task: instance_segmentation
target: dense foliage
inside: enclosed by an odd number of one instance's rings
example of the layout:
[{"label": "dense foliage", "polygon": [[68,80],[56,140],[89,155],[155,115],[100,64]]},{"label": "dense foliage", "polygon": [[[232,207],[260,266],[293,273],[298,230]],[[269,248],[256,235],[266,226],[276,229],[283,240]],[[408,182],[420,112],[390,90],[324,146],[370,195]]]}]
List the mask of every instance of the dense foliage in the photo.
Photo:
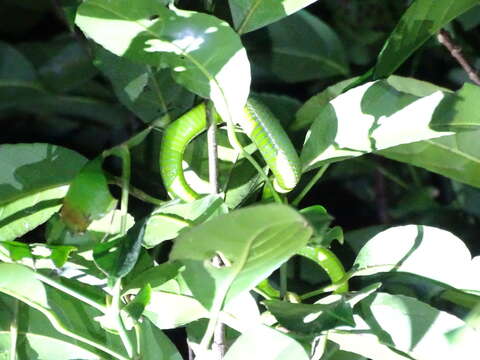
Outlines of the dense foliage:
[{"label": "dense foliage", "polygon": [[4,0],[0,6],[0,118],[2,123],[0,159],[0,360],[195,359],[324,360],[478,359],[480,305],[480,246],[477,239],[480,220],[480,79],[474,69],[480,65],[480,2],[476,0],[320,0],[177,0]]}]

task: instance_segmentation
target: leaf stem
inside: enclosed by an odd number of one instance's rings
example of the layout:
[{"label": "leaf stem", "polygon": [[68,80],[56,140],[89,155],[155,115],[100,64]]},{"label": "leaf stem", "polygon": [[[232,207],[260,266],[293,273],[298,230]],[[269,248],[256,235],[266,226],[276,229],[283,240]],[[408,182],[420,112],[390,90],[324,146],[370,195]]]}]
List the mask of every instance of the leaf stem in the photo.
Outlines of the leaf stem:
[{"label": "leaf stem", "polygon": [[[146,193],[142,190],[135,187],[130,184],[129,187],[129,195],[130,195],[144,202],[150,203],[154,205],[163,205],[166,201],[154,197]],[[123,179],[109,174],[109,175],[108,179],[110,184],[122,187]]]},{"label": "leaf stem", "polygon": [[17,356],[17,351],[18,329],[18,325],[19,305],[19,300],[15,299],[14,298],[13,307],[12,318],[10,324],[10,355],[9,360],[16,360]]},{"label": "leaf stem", "polygon": [[216,121],[213,114],[214,109],[213,107],[213,103],[210,99],[206,104],[207,130],[207,135],[208,157],[210,192],[212,194],[218,194],[219,190],[218,177],[218,163],[217,140],[216,141],[217,126]]},{"label": "leaf stem", "polygon": [[[208,157],[209,167],[209,174],[210,190],[211,194],[219,194],[218,171],[218,158],[216,134],[217,126],[215,118],[213,114],[214,108],[213,102],[209,100],[206,105],[207,127],[208,125],[207,134]],[[214,326],[212,350],[214,353],[214,358],[221,360],[224,356],[226,351],[225,338],[225,325],[219,320],[217,315]]]},{"label": "leaf stem", "polygon": [[35,272],[35,275],[38,280],[50,286],[71,296],[98,310],[103,313],[107,313],[107,308],[103,305],[92,299],[79,293],[79,292],[64,285],[38,272]]},{"label": "leaf stem", "polygon": [[136,356],[136,347],[134,347],[121,318],[120,300],[121,288],[121,278],[116,279],[114,285],[112,289],[112,303],[110,308],[115,319],[116,323],[117,330],[127,353],[130,358]]},{"label": "leaf stem", "polygon": [[330,164],[324,164],[318,171],[307,184],[302,190],[298,196],[291,202],[292,206],[297,207],[306,195],[320,179],[328,168]]},{"label": "leaf stem", "polygon": [[129,192],[129,188],[131,173],[131,160],[130,153],[129,149],[127,145],[121,145],[122,153],[121,151],[122,167],[122,185],[121,206],[120,210],[121,214],[121,224],[120,231],[121,237],[125,235],[127,231],[128,206]]},{"label": "leaf stem", "polygon": [[287,263],[283,263],[280,267],[280,298],[283,299],[285,298],[287,292],[288,284],[288,268]]}]

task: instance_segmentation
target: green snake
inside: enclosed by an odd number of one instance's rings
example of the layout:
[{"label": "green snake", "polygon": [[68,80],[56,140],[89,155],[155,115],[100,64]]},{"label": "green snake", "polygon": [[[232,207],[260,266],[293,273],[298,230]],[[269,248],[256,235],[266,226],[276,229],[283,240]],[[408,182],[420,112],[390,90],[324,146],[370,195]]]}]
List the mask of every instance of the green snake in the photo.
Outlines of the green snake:
[{"label": "green snake", "polygon": [[[258,100],[250,98],[247,102],[242,115],[238,121],[240,126],[245,133],[257,147],[274,176],[273,185],[278,192],[289,192],[296,186],[300,178],[301,172],[300,160],[296,151],[288,136],[278,120],[265,105],[261,104]],[[201,196],[190,187],[185,178],[182,163],[185,151],[189,143],[197,136],[207,129],[206,107],[204,103],[201,103],[170,124],[166,129],[163,137],[160,152],[160,169],[162,178],[167,191],[172,197],[179,198],[187,202],[197,199]],[[215,121],[220,124],[224,121],[215,113]]]}]

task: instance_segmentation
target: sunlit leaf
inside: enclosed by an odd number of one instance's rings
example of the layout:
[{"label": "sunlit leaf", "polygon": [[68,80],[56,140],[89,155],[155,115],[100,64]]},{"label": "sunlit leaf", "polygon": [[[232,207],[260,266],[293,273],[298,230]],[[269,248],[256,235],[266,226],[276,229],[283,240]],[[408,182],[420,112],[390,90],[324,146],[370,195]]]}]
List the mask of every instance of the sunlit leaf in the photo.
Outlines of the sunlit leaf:
[{"label": "sunlit leaf", "polygon": [[418,166],[450,178],[476,187],[480,187],[480,144],[477,140],[480,135],[480,131],[471,131],[443,137],[410,144],[406,144],[387,149],[379,152],[379,154],[388,158]]},{"label": "sunlit leaf", "polygon": [[[21,305],[17,314],[18,338],[16,344],[16,359],[21,360],[27,360],[31,359],[44,360],[56,359],[61,360],[70,360],[73,353],[84,360],[101,360],[101,356],[79,346],[70,338],[56,331],[39,311],[25,305]],[[0,353],[5,360],[9,358],[11,349],[10,344],[12,339],[11,330],[11,322],[13,319],[14,299],[1,294],[0,299]]]},{"label": "sunlit leaf", "polygon": [[310,334],[314,334],[331,329],[340,325],[345,325],[354,326],[353,315],[352,309],[341,297],[335,301],[327,304],[321,303],[310,304],[292,303],[276,300],[263,301],[270,312],[277,318],[281,325],[290,330],[299,333]]},{"label": "sunlit leaf", "polygon": [[[245,358],[245,354],[249,354],[249,359],[254,360],[286,360],[291,359],[306,360],[310,358],[300,344],[289,336],[278,331],[265,326],[257,326],[242,334],[232,345],[224,358],[226,360],[239,360]],[[255,349],[255,351],[250,350]]]},{"label": "sunlit leaf", "polygon": [[264,205],[238,210],[226,215],[222,215],[179,236],[176,240],[170,256],[171,260],[177,260],[185,266],[182,275],[196,299],[209,309],[223,303],[227,303],[237,295],[252,288],[282,264],[300,248],[305,245],[311,234],[312,230],[301,216],[291,208],[281,205]]},{"label": "sunlit leaf", "polygon": [[468,274],[471,257],[470,252],[464,243],[450,232],[433,227],[418,225],[408,225],[394,227],[379,233],[364,245],[358,254],[353,267],[356,275],[369,275],[377,273],[393,271],[398,272],[407,272],[430,278],[458,288],[469,288],[470,278]]},{"label": "sunlit leaf", "polygon": [[476,109],[476,100],[480,94],[480,87],[468,84],[455,93],[437,91],[422,97],[416,95],[425,91],[418,91],[414,94],[403,91],[409,88],[403,83],[392,83],[388,80],[367,83],[351,90],[337,97],[321,110],[309,131],[301,154],[304,170],[313,169],[323,164],[373,152],[399,145],[437,138],[462,131],[473,130],[480,125],[480,116]]},{"label": "sunlit leaf", "polygon": [[224,22],[210,15],[173,8],[168,10],[162,3],[143,0],[133,2],[126,0],[115,0],[107,3],[101,0],[87,0],[79,7],[75,23],[90,37],[105,48],[118,56],[123,56],[134,61],[155,66],[169,66],[173,71],[173,76],[176,81],[191,91],[203,97],[212,99],[217,110],[224,119],[233,119],[241,113],[248,96],[250,84],[250,68],[246,53],[237,34]]},{"label": "sunlit leaf", "polygon": [[176,238],[181,230],[185,229],[195,224],[200,224],[208,219],[224,212],[223,206],[223,202],[218,195],[210,195],[189,203],[178,203],[178,201],[171,201],[156,209],[150,216],[147,221],[143,245],[148,248],[152,248],[164,241]]},{"label": "sunlit leaf", "polygon": [[450,359],[458,357],[466,359],[473,359],[478,343],[478,333],[471,329],[469,331],[469,341],[462,342],[462,346],[456,346],[447,340],[447,333],[461,326],[465,323],[454,316],[437,310],[428,305],[410,297],[377,293],[361,302],[361,313],[363,318],[382,342],[419,359]]},{"label": "sunlit leaf", "polygon": [[[14,297],[41,312],[48,320],[55,330],[64,335],[60,337],[77,346],[97,354],[101,354],[102,359],[105,355],[103,352],[83,342],[76,340],[74,336],[79,335],[92,342],[100,344],[112,354],[123,356],[123,348],[118,337],[105,333],[93,318],[101,314],[98,310],[79,301],[72,301],[71,296],[60,292],[57,290],[47,286],[37,279],[36,273],[30,269],[24,266],[16,264],[0,264],[0,291]],[[49,327],[42,328],[42,330],[49,331]],[[100,303],[97,307],[101,307]]]},{"label": "sunlit leaf", "polygon": [[255,30],[286,17],[316,1],[317,0],[281,0],[277,1],[273,0],[229,0],[229,4],[231,11],[235,27],[238,33],[241,34]]},{"label": "sunlit leaf", "polygon": [[27,233],[46,221],[56,212],[60,209],[62,199],[67,192],[69,184],[86,161],[84,157],[74,151],[48,144],[28,144],[0,145],[0,162],[4,170],[0,173],[0,241],[12,240]]}]

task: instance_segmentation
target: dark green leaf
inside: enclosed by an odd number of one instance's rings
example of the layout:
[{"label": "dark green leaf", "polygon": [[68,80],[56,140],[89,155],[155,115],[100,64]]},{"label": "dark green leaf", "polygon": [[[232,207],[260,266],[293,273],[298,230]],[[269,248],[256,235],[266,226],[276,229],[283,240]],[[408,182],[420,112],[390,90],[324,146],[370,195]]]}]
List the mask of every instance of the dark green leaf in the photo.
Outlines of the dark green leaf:
[{"label": "dark green leaf", "polygon": [[91,79],[97,72],[92,63],[92,59],[78,40],[72,36],[60,36],[47,42],[31,42],[21,44],[20,50],[26,55],[36,68],[40,80],[46,88],[59,93],[71,90]]},{"label": "dark green leaf", "polygon": [[35,70],[30,62],[20,53],[16,49],[4,42],[0,42],[0,57],[2,60],[0,67],[0,109],[7,109],[29,101],[30,99],[45,95],[45,91],[36,76]]},{"label": "dark green leaf", "polygon": [[[259,45],[249,51],[255,64],[271,72],[281,80],[289,82],[298,82],[319,79],[323,79],[337,75],[347,75],[349,71],[348,65],[342,43],[334,31],[327,25],[319,19],[306,11],[301,11],[267,27],[271,48],[266,44]],[[306,32],[310,36],[305,36]]]},{"label": "dark green leaf", "polygon": [[128,231],[126,235],[117,239],[99,244],[95,246],[93,254],[95,262],[102,271],[111,278],[116,279],[124,277],[132,270],[138,259],[145,231],[146,221],[144,220],[138,222]]},{"label": "dark green leaf", "polygon": [[164,116],[167,116],[166,123],[180,116],[193,105],[193,95],[177,84],[173,80],[169,70],[164,70],[157,71],[151,66],[138,64],[126,59],[113,54],[99,46],[95,46],[95,65],[108,77],[112,84],[116,95],[121,102],[145,122],[149,123],[155,121]]},{"label": "dark green leaf", "polygon": [[378,58],[377,63],[373,69],[372,76],[373,80],[387,77],[393,73],[410,55],[422,45],[432,36],[433,36],[445,25],[474,6],[478,4],[478,0],[444,0],[433,2],[429,0],[415,0],[404,14],[386,42]]}]

